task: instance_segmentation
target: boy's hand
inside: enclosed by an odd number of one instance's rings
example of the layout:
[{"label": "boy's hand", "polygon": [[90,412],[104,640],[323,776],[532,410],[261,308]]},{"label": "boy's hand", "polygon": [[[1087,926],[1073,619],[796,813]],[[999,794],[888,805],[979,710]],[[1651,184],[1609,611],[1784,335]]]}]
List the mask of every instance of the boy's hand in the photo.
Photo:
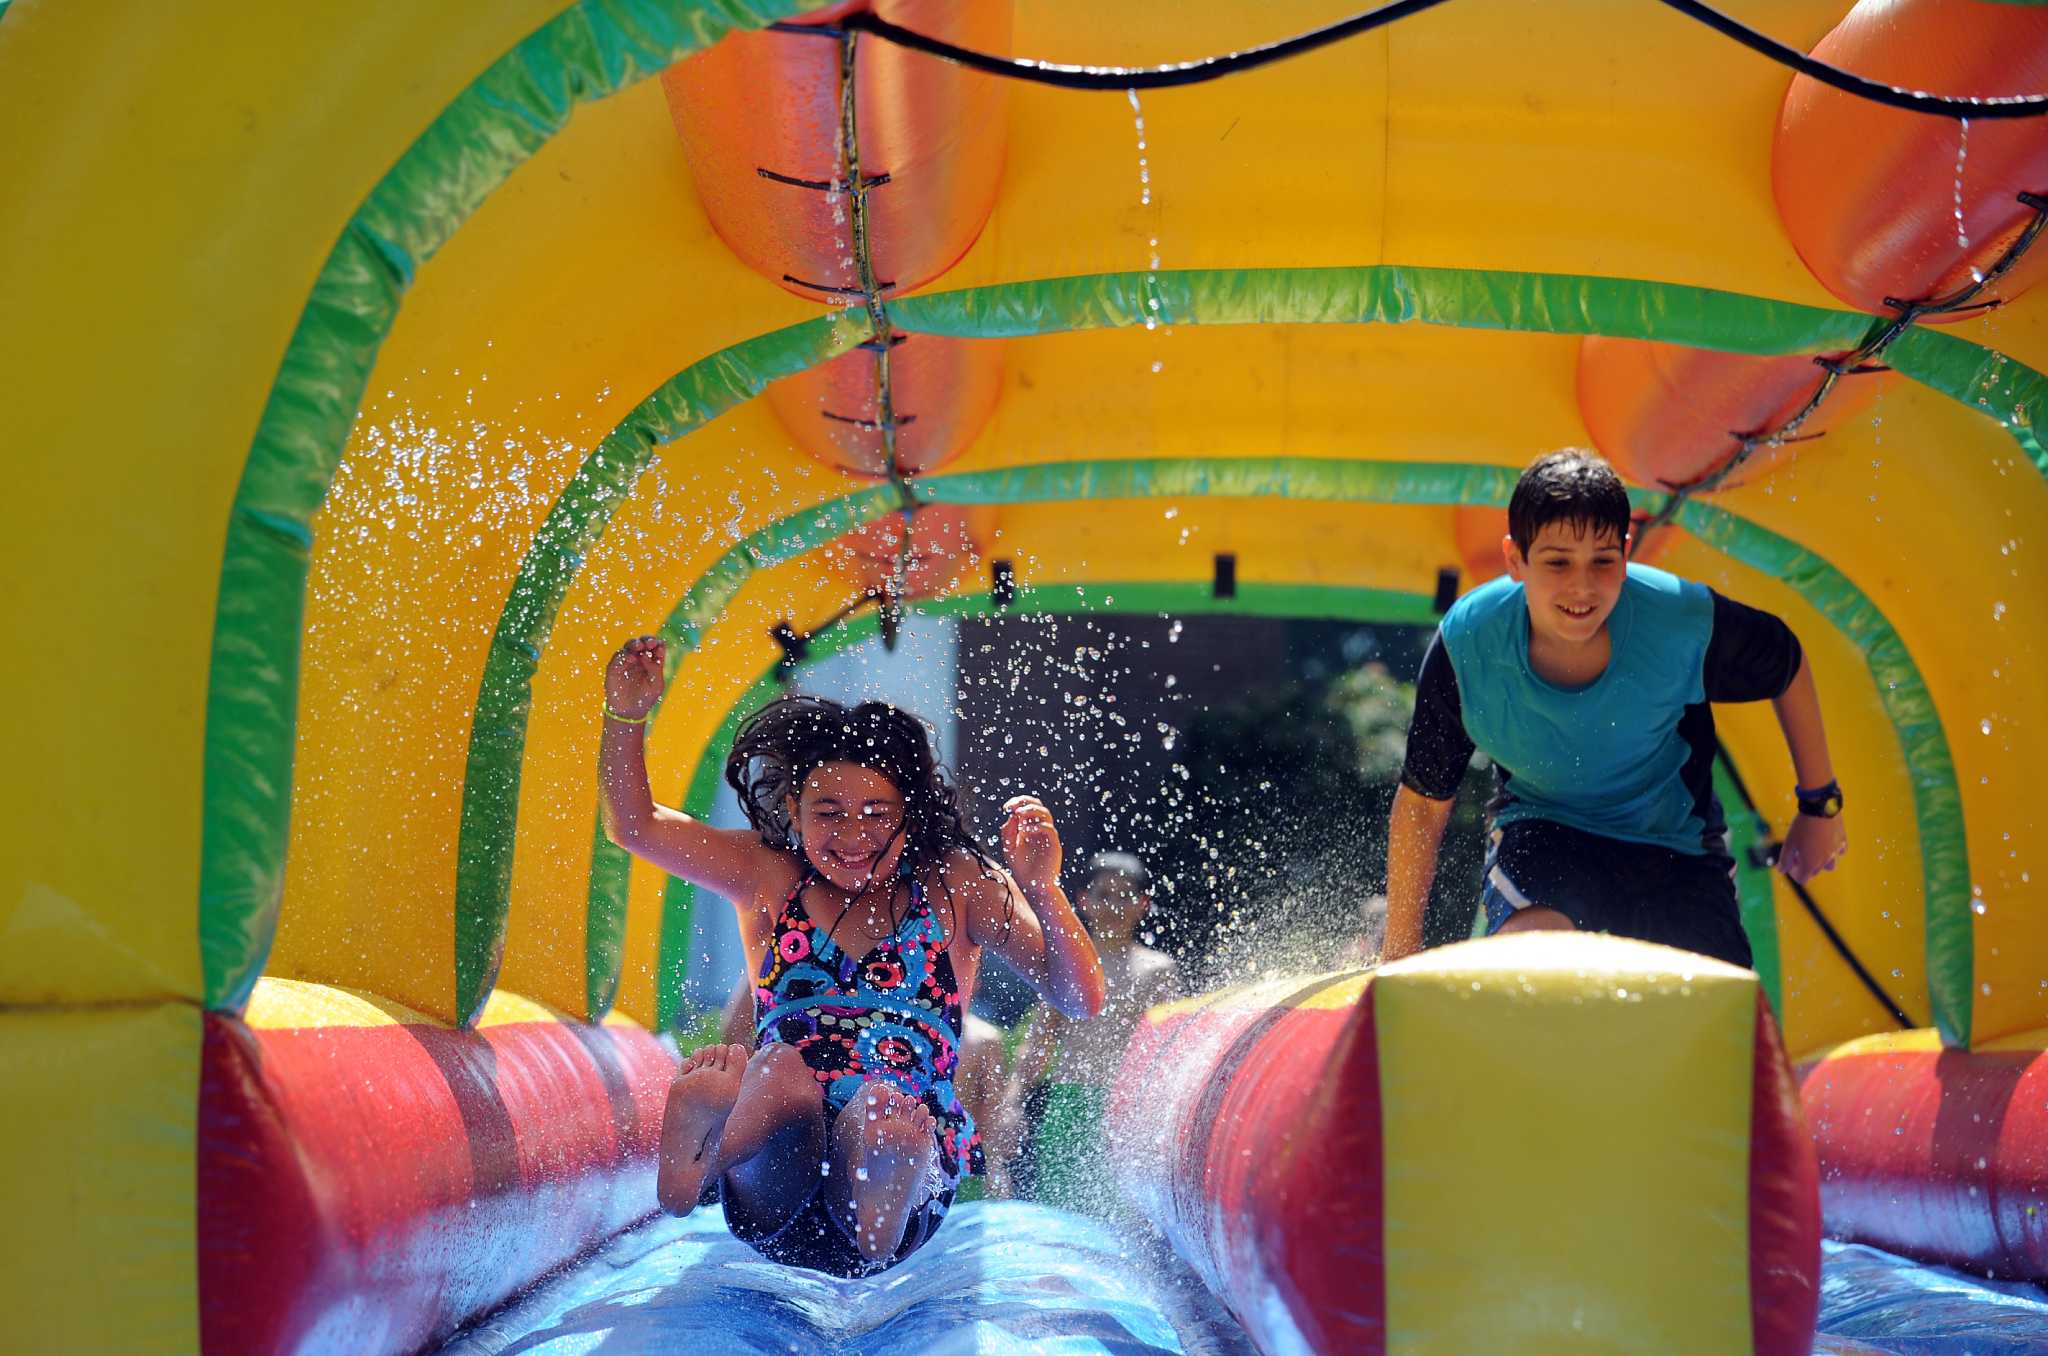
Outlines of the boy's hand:
[{"label": "boy's hand", "polygon": [[1777,865],[1794,882],[1803,884],[1819,873],[1833,869],[1846,847],[1846,832],[1840,817],[1822,818],[1801,814],[1795,816],[1782,844]]},{"label": "boy's hand", "polygon": [[1063,850],[1051,813],[1035,796],[1021,795],[1006,801],[1004,808],[1007,817],[1001,831],[1005,857],[1020,886],[1027,889],[1055,884],[1062,866]]},{"label": "boy's hand", "polygon": [[610,660],[605,674],[605,700],[610,712],[633,720],[647,715],[659,701],[664,688],[665,643],[659,637],[638,637],[625,643]]}]

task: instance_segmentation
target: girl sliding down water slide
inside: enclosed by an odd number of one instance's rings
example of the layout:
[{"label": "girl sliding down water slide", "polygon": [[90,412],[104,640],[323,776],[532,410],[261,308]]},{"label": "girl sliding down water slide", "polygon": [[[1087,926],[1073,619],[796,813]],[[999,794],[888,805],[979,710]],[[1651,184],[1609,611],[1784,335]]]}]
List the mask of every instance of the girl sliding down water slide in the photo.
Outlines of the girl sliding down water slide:
[{"label": "girl sliding down water slide", "polygon": [[918,719],[892,706],[792,696],[768,704],[742,726],[725,769],[753,830],[722,830],[652,801],[641,736],[664,687],[664,643],[643,637],[623,645],[608,666],[600,777],[606,831],[613,841],[652,864],[732,900],[747,953],[760,956],[755,988],[756,1054],[739,1044],[707,1047],[685,1061],[667,1099],[657,1189],[664,1209],[685,1215],[705,1200],[722,1198],[731,1232],[769,1259],[847,1277],[876,1273],[900,1262],[933,1236],[963,1175],[981,1171],[980,1139],[953,1086],[964,1016],[985,948],[993,951],[1066,1017],[1091,1018],[1104,1004],[1104,976],[1095,950],[1058,883],[1062,848],[1049,811],[1031,795],[1009,800],[1002,835],[1006,872],[972,838]]}]

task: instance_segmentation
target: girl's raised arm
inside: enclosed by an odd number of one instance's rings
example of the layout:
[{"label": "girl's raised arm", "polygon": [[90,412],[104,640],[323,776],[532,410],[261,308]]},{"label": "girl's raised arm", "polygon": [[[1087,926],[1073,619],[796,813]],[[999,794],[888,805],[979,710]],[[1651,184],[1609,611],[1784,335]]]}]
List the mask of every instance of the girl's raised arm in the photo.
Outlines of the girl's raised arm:
[{"label": "girl's raised arm", "polygon": [[971,940],[990,949],[1031,985],[1054,1008],[1069,1019],[1084,1020],[1099,1014],[1106,999],[1106,982],[1095,947],[1058,883],[1062,850],[1050,811],[1033,796],[1018,796],[1006,803],[1002,841],[1011,872],[991,878],[976,872],[968,923]]},{"label": "girl's raised arm", "polygon": [[653,801],[642,743],[648,720],[664,689],[665,644],[657,637],[642,637],[627,642],[609,662],[605,682],[605,716],[600,761],[600,803],[606,834],[610,841],[667,872],[726,896],[737,904],[752,896],[755,886],[778,866],[775,853],[751,830],[722,830]]}]

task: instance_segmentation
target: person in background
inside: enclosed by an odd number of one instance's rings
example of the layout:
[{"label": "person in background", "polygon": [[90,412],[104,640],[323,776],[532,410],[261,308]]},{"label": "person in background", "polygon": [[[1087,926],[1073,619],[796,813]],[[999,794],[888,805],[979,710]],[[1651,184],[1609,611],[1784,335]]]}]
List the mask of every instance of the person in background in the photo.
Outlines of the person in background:
[{"label": "person in background", "polygon": [[1010,1158],[999,1150],[1014,1135],[1005,1122],[1005,1099],[1008,1050],[1005,1030],[970,1011],[966,1016],[960,1052],[954,1080],[958,1098],[977,1124],[984,1126],[985,1177],[963,1181],[957,1200],[963,1202],[986,1196],[999,1199],[1011,1196]]},{"label": "person in background", "polygon": [[1150,873],[1139,858],[1126,852],[1103,852],[1091,858],[1075,908],[1102,961],[1107,996],[1100,1016],[1080,1023],[1041,1003],[1027,1017],[1028,1029],[1007,1083],[1003,1113],[994,1124],[997,1154],[1009,1162],[1012,1188],[1016,1194],[1085,1213],[1114,1214],[1119,1197],[1102,1155],[1102,1128],[1108,1095],[1139,1019],[1148,1008],[1181,996],[1180,972],[1170,956],[1139,941],[1136,933],[1153,904]]}]

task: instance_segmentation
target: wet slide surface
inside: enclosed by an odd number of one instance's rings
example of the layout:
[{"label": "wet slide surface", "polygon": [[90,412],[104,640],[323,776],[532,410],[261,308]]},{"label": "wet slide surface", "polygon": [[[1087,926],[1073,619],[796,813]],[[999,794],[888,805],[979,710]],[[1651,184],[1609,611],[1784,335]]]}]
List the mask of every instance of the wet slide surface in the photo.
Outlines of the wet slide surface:
[{"label": "wet slide surface", "polygon": [[631,1232],[442,1348],[438,1356],[637,1356],[659,1352],[703,1356],[788,1354],[966,1356],[970,1353],[1039,1352],[1068,1356],[1253,1356],[1252,1349],[1193,1274],[1162,1248],[1140,1250],[1093,1221],[1044,1206],[1015,1202],[975,1202],[957,1207],[936,1238],[908,1262],[875,1281],[846,1281],[768,1263],[728,1235],[717,1209],[700,1210],[685,1220],[660,1219]]},{"label": "wet slide surface", "polygon": [[[1193,1276],[1168,1254],[1124,1243],[1103,1225],[1032,1203],[978,1202],[959,1207],[931,1246],[879,1281],[846,1282],[768,1264],[730,1237],[715,1209],[681,1220],[660,1219],[633,1231],[444,1347],[437,1356],[639,1356],[643,1353],[831,1353],[835,1356],[1032,1352],[1058,1356],[1251,1356],[1252,1348]],[[1827,1243],[1818,1356],[2034,1356],[2048,1350],[2048,1290],[2026,1284],[1986,1281],[1859,1246]]]},{"label": "wet slide surface", "polygon": [[1946,1268],[1918,1264],[1866,1246],[1825,1242],[1824,1247],[1820,1327],[1815,1356],[2031,1356],[2048,1351],[2048,1289],[2025,1283],[1984,1280]]}]

